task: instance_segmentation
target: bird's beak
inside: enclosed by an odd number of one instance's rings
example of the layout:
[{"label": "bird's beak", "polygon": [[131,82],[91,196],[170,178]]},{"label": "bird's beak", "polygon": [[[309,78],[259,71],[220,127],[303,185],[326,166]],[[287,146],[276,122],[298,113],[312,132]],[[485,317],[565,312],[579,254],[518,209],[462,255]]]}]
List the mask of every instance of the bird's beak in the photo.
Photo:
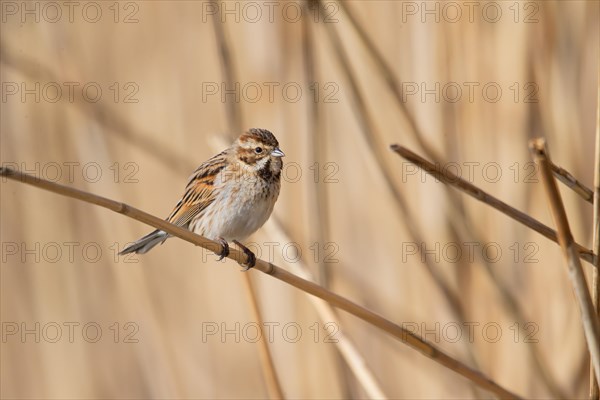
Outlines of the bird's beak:
[{"label": "bird's beak", "polygon": [[285,155],[279,148],[275,148],[272,152],[271,155],[277,157],[284,157]]}]

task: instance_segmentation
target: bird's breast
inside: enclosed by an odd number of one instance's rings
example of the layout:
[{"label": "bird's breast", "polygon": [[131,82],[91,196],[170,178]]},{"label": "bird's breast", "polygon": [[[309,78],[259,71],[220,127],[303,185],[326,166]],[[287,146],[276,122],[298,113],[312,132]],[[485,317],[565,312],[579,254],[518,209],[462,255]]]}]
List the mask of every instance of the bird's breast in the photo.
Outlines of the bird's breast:
[{"label": "bird's breast", "polygon": [[191,222],[190,229],[209,238],[214,239],[221,237],[229,241],[234,240],[244,240],[262,226],[267,220],[271,214],[279,194],[280,186],[279,179],[267,181],[256,174],[231,174],[231,176],[217,181],[215,187],[218,193],[214,201],[199,215]]}]

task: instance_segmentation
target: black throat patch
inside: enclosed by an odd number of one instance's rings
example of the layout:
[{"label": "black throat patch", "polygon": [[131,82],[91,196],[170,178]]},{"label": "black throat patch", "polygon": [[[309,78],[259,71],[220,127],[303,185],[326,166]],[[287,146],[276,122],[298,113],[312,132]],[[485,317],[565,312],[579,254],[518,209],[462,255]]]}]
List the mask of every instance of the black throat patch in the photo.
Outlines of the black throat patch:
[{"label": "black throat patch", "polygon": [[271,167],[271,159],[268,159],[263,168],[259,169],[257,172],[261,179],[262,179],[267,182],[272,182],[278,180],[280,175],[280,170],[276,173],[274,173]]}]

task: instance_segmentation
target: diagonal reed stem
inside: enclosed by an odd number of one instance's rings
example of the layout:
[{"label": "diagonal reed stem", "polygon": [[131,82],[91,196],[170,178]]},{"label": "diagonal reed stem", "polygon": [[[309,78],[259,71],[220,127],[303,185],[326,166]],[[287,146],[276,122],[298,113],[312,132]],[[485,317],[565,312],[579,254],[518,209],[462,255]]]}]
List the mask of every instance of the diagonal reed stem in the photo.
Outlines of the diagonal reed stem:
[{"label": "diagonal reed stem", "polygon": [[552,172],[557,179],[562,183],[571,189],[581,197],[581,198],[590,203],[593,203],[593,191],[587,187],[579,181],[570,173],[566,170],[558,166],[553,163],[550,163],[550,167]]},{"label": "diagonal reed stem", "polygon": [[558,231],[558,241],[562,249],[568,269],[569,275],[580,310],[585,335],[595,372],[596,379],[600,381],[600,324],[596,315],[579,256],[577,246],[572,235],[563,202],[551,169],[549,156],[545,140],[541,138],[535,138],[528,143],[533,157],[540,168],[541,176],[551,208],[553,217]]},{"label": "diagonal reed stem", "polygon": [[[326,301],[332,305],[349,313],[386,332],[392,336],[443,366],[456,372],[482,388],[487,390],[502,398],[519,398],[518,396],[498,384],[480,372],[469,367],[408,330],[363,307],[314,283],[308,281],[290,273],[281,268],[262,260],[257,259],[254,269],[262,272]],[[100,206],[147,224],[193,244],[197,245],[214,252],[221,252],[222,248],[219,243],[193,233],[188,230],[174,225],[164,220],[123,203],[70,187],[52,182],[8,168],[0,167],[0,175],[18,181],[65,196]],[[246,262],[246,255],[238,249],[231,248],[228,258],[240,263]]]},{"label": "diagonal reed stem", "polygon": [[[558,244],[558,239],[557,232],[537,220],[507,204],[446,169],[442,169],[438,164],[431,163],[405,147],[396,144],[392,144],[391,149],[405,159],[421,168],[442,182],[452,186],[462,191],[480,201],[485,203],[515,220],[532,229]],[[590,250],[576,243],[574,243],[582,259],[593,264],[596,262],[597,256]]]},{"label": "diagonal reed stem", "polygon": [[[330,304],[317,297],[306,295],[312,303],[323,323],[334,323],[339,329],[336,334],[336,347],[339,353],[355,376],[357,380],[361,385],[368,398],[383,400],[388,398],[383,391],[379,383],[367,365],[365,360],[349,337],[346,333],[340,319]],[[285,232],[281,223],[277,218],[271,217],[270,222],[265,225],[264,229],[270,239],[280,243],[292,243],[294,240]],[[317,282],[304,261],[300,260],[298,262],[288,263],[287,266],[294,274],[312,282]]]}]

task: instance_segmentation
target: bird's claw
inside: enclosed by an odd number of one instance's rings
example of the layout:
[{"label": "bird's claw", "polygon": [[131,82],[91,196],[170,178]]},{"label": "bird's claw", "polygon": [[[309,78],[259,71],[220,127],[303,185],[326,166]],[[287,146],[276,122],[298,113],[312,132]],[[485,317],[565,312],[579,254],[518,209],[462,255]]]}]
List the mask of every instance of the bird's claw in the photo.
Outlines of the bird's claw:
[{"label": "bird's claw", "polygon": [[217,242],[221,245],[222,249],[220,252],[216,253],[219,257],[217,261],[221,261],[222,260],[229,255],[230,251],[228,242],[223,238],[219,238],[218,237]]},{"label": "bird's claw", "polygon": [[244,263],[240,263],[241,266],[244,267],[243,271],[247,271],[255,266],[256,262],[256,257],[254,253],[246,247],[236,240],[232,241],[238,246],[239,246],[246,256],[246,262]]}]

